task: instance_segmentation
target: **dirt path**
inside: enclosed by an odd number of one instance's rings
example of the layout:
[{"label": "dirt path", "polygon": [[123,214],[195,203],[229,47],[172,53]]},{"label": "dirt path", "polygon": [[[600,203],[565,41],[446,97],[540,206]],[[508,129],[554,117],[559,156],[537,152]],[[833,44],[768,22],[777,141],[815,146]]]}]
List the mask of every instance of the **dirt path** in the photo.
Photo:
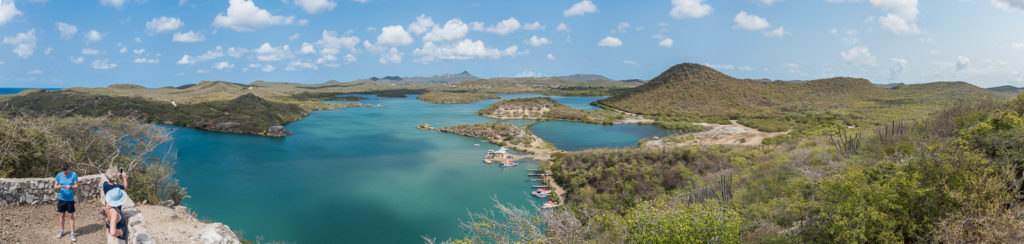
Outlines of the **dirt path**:
[{"label": "dirt path", "polygon": [[[0,207],[0,243],[72,243],[70,237],[70,222],[65,219],[65,235],[60,239],[56,239],[56,235],[59,230],[57,213],[55,204],[10,206]],[[90,199],[76,203],[76,215],[75,213],[77,243],[106,243],[105,233],[106,229],[98,212],[102,205],[98,199]]]},{"label": "dirt path", "polygon": [[708,131],[693,133],[672,135],[662,138],[646,141],[644,145],[650,147],[674,146],[697,145],[714,145],[718,144],[735,145],[760,145],[764,139],[785,134],[789,132],[777,132],[773,133],[765,132],[739,124],[736,120],[731,120],[731,125],[726,125],[703,123],[695,123],[699,125],[710,127]]}]

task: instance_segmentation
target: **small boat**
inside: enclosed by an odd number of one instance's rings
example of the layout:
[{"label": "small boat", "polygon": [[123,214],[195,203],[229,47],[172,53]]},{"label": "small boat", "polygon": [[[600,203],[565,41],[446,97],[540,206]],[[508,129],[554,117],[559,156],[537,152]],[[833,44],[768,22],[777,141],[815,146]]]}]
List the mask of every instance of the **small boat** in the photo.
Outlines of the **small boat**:
[{"label": "small boat", "polygon": [[483,161],[484,162],[489,164],[493,162],[492,160],[488,158],[484,158]]},{"label": "small boat", "polygon": [[549,196],[551,192],[550,190],[540,189],[538,189],[530,193],[539,198],[544,198],[549,197]]},{"label": "small boat", "polygon": [[554,208],[558,206],[558,204],[552,201],[547,201],[549,202],[544,203],[541,207],[545,209]]},{"label": "small boat", "polygon": [[510,167],[519,165],[519,163],[518,162],[502,161],[501,161],[499,165],[499,166],[504,167]]},{"label": "small boat", "polygon": [[479,144],[475,144],[473,145],[478,147],[481,145]]}]

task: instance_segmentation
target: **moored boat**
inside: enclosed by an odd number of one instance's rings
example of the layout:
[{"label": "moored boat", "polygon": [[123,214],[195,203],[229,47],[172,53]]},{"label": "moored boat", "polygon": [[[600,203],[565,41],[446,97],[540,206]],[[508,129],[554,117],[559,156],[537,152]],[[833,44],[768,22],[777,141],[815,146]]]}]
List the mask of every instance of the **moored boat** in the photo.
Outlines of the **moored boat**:
[{"label": "moored boat", "polygon": [[499,165],[499,166],[504,167],[510,167],[519,165],[519,163],[518,162],[502,161],[501,161]]}]

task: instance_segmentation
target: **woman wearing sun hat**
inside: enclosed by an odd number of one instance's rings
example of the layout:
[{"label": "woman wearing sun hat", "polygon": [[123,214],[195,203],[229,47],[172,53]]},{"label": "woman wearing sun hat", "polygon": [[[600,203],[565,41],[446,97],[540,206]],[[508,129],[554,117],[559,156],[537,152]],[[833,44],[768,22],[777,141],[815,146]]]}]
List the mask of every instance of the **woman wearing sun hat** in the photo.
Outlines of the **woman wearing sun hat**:
[{"label": "woman wearing sun hat", "polygon": [[112,188],[104,194],[104,205],[102,212],[106,219],[107,235],[117,238],[119,243],[123,243],[127,241],[128,230],[127,225],[127,221],[123,213],[120,208],[128,199],[127,193],[123,190],[119,188]]}]

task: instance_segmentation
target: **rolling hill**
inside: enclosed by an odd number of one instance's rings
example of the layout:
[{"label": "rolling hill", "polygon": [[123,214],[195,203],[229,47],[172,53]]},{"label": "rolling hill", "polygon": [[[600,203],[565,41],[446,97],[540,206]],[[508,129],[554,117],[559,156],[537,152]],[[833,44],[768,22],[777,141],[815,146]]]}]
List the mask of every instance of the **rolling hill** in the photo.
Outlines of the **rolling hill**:
[{"label": "rolling hill", "polygon": [[790,81],[768,81],[733,78],[709,67],[698,64],[684,63],[672,67],[647,83],[600,101],[599,104],[628,112],[640,114],[697,117],[729,116],[735,117],[777,116],[811,111],[850,110],[873,113],[899,106],[924,106],[931,108],[958,98],[980,99],[986,97],[1008,97],[962,82],[941,82],[894,87],[889,89],[878,86],[865,79],[841,77],[796,82]]}]

